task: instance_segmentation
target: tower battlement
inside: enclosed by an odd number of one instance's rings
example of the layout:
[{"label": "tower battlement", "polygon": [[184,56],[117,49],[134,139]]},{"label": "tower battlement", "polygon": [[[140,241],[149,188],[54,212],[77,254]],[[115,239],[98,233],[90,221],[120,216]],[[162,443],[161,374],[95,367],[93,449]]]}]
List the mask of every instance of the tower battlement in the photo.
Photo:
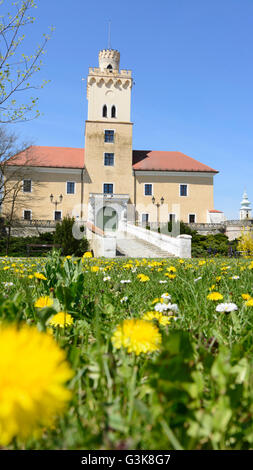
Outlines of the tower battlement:
[{"label": "tower battlement", "polygon": [[119,51],[111,49],[104,49],[99,52],[99,68],[102,70],[108,69],[109,70],[115,70],[119,71],[120,58],[120,54]]},{"label": "tower battlement", "polygon": [[102,70],[100,68],[96,67],[89,67],[89,75],[94,75],[102,77],[105,76],[121,76],[122,78],[126,77],[127,78],[131,78],[132,72],[131,70],[119,70],[121,71],[114,70],[110,70],[106,69]]}]

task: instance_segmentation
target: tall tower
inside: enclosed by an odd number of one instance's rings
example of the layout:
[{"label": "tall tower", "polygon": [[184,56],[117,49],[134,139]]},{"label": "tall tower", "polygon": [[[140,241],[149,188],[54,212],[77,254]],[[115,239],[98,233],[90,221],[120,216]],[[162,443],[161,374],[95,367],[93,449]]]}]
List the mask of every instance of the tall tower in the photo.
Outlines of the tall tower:
[{"label": "tall tower", "polygon": [[104,194],[106,199],[122,200],[130,202],[133,197],[132,152],[132,123],[130,118],[132,79],[130,70],[120,70],[120,54],[117,50],[108,49],[99,51],[99,68],[89,68],[87,81],[88,117],[85,128],[85,165],[86,171],[85,198],[87,202],[92,203],[91,199]]},{"label": "tall tower", "polygon": [[250,219],[251,217],[251,209],[250,202],[248,198],[246,190],[245,189],[243,196],[243,198],[241,202],[240,215],[240,220]]}]

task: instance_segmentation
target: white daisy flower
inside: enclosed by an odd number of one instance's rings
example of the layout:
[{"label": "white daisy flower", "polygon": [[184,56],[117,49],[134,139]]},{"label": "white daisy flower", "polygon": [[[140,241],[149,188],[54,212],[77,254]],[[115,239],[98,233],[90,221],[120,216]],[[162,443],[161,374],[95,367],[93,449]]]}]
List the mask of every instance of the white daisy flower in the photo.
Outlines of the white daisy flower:
[{"label": "white daisy flower", "polygon": [[131,283],[131,280],[122,280],[119,282],[123,284],[124,283]]},{"label": "white daisy flower", "polygon": [[178,312],[178,308],[177,304],[165,303],[157,303],[154,308],[155,311],[163,312],[169,310],[174,312]]},{"label": "white daisy flower", "polygon": [[104,276],[103,281],[107,281],[111,279],[111,277],[109,276],[106,277],[105,278]]},{"label": "white daisy flower", "polygon": [[170,304],[166,304],[170,307],[168,308],[174,312],[178,312],[179,310],[178,306],[177,304],[173,304],[169,303]]},{"label": "white daisy flower", "polygon": [[123,297],[120,301],[122,303],[127,301],[128,299],[128,297],[127,296]]},{"label": "white daisy flower", "polygon": [[216,311],[221,313],[225,312],[229,313],[233,311],[238,310],[238,308],[236,304],[232,303],[221,303],[216,307]]},{"label": "white daisy flower", "polygon": [[169,293],[165,293],[161,295],[161,298],[170,300],[171,299],[171,295],[167,294]]},{"label": "white daisy flower", "polygon": [[160,280],[159,283],[162,284],[167,283],[167,281],[165,280]]}]

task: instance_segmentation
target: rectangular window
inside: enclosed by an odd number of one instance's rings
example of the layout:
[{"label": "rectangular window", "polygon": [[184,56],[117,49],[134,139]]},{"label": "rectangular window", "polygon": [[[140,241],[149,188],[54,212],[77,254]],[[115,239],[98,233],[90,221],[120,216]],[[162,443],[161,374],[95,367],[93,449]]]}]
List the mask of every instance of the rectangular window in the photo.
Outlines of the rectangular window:
[{"label": "rectangular window", "polygon": [[105,130],[105,132],[104,141],[108,143],[114,143],[114,130]]},{"label": "rectangular window", "polygon": [[175,214],[171,213],[169,215],[169,222],[172,222],[170,223],[175,222]]},{"label": "rectangular window", "polygon": [[152,184],[145,184],[144,187],[144,192],[145,196],[151,196],[152,194]]},{"label": "rectangular window", "polygon": [[67,194],[75,194],[75,182],[72,182],[68,181],[67,184]]},{"label": "rectangular window", "polygon": [[107,166],[114,166],[114,153],[105,153],[104,156],[104,165]]},{"label": "rectangular window", "polygon": [[105,183],[103,186],[103,190],[104,194],[113,194],[113,184],[109,183]]},{"label": "rectangular window", "polygon": [[149,219],[149,214],[147,213],[143,213],[142,216],[142,221],[143,225],[144,223],[148,223]]},{"label": "rectangular window", "polygon": [[189,223],[195,223],[196,218],[195,215],[196,214],[189,214]]},{"label": "rectangular window", "polygon": [[23,212],[23,216],[24,220],[31,220],[32,216],[31,218],[31,210],[24,210]]},{"label": "rectangular window", "polygon": [[23,182],[23,192],[28,192],[30,193],[32,189],[32,183],[30,179],[24,179]]},{"label": "rectangular window", "polygon": [[180,184],[180,196],[187,196],[188,194],[188,188],[187,184]]},{"label": "rectangular window", "polygon": [[61,220],[62,216],[62,215],[61,211],[55,211],[54,214],[54,220]]}]

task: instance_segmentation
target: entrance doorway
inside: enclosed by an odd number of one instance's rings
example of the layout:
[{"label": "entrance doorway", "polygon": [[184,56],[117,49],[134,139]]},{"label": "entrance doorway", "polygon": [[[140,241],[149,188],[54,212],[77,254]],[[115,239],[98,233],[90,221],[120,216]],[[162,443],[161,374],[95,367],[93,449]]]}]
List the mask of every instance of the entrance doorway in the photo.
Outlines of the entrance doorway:
[{"label": "entrance doorway", "polygon": [[118,215],[116,211],[116,210],[109,206],[104,206],[98,211],[96,219],[96,226],[104,231],[115,231],[117,230],[118,222]]}]

